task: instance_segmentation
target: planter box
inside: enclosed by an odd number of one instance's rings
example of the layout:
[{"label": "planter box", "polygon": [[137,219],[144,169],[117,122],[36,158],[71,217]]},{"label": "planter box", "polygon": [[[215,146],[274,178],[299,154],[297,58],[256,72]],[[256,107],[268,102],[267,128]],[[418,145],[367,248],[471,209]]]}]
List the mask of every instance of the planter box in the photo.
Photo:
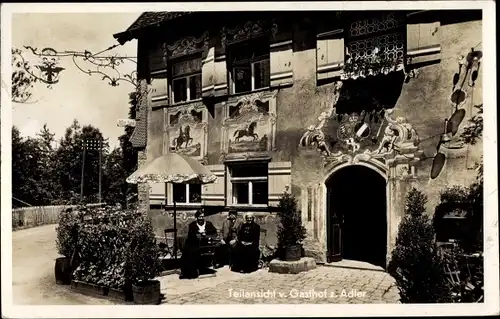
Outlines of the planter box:
[{"label": "planter box", "polygon": [[100,286],[93,284],[75,280],[71,280],[71,288],[80,293],[90,296],[94,297],[101,298],[113,299],[123,301],[127,301],[125,290],[121,290],[107,287]]}]

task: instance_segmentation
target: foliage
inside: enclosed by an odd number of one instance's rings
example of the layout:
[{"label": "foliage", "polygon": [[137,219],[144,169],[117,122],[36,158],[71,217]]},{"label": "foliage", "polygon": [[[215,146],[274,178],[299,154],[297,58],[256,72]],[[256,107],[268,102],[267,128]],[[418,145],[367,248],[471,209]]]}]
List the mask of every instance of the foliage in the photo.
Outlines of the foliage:
[{"label": "foliage", "polygon": [[479,139],[481,139],[483,131],[483,104],[473,106],[478,109],[477,113],[473,117],[469,119],[469,124],[463,128],[464,130],[461,135],[461,138],[465,143],[473,145],[476,144]]},{"label": "foliage", "polygon": [[108,208],[89,211],[82,220],[78,235],[78,255],[80,263],[73,273],[75,279],[98,285],[119,289],[125,289],[128,284],[154,278],[159,272],[158,250],[151,223],[146,217],[139,217],[140,214],[128,211],[122,211],[117,208]]},{"label": "foliage", "polygon": [[377,53],[369,57],[359,57],[355,59],[351,58],[346,59],[346,62],[343,69],[344,74],[349,77],[356,78],[360,76],[362,77],[370,75],[388,74],[390,72],[395,69],[398,65],[403,63],[402,59],[393,59],[389,58],[385,55]]},{"label": "foliage", "polygon": [[302,243],[306,236],[306,229],[302,224],[300,211],[298,210],[296,198],[286,191],[280,198],[278,207],[279,207],[278,215],[280,222],[277,233],[278,245],[280,252],[288,246],[296,245]]},{"label": "foliage", "polygon": [[12,102],[19,103],[27,103],[32,96],[31,89],[33,88],[33,84],[36,82],[36,78],[29,74],[28,72],[31,72],[31,67],[28,62],[24,61],[20,56],[21,50],[13,48],[11,49],[12,57],[12,94],[11,98]]},{"label": "foliage", "polygon": [[158,255],[158,246],[155,238],[151,221],[145,217],[140,217],[134,224],[130,230],[131,235],[129,248],[127,251],[127,265],[129,266],[131,282],[134,284],[144,283],[151,279],[155,278],[159,273],[161,268],[161,264]]},{"label": "foliage", "polygon": [[446,279],[443,267],[443,263],[434,240],[434,231],[430,219],[425,213],[425,206],[427,201],[427,197],[419,191],[414,188],[408,194],[406,200],[405,214],[399,226],[395,249],[393,250],[391,260],[388,267],[388,271],[395,279],[400,292],[401,302],[406,303],[425,303],[446,302],[450,300],[450,295],[446,285]]},{"label": "foliage", "polygon": [[56,244],[59,254],[68,258],[71,258],[75,250],[77,242],[77,238],[81,221],[81,211],[79,210],[74,211],[74,210],[70,208],[62,211],[59,216],[59,221],[58,226],[56,229],[57,238],[56,239]]}]

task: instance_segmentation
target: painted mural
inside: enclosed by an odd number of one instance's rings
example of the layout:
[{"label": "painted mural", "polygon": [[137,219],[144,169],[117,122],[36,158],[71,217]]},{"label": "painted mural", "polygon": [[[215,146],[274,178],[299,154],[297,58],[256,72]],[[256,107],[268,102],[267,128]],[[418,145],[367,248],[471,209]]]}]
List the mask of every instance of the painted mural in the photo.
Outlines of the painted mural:
[{"label": "painted mural", "polygon": [[266,152],[272,147],[274,139],[275,123],[275,106],[274,95],[266,94],[254,94],[241,98],[238,100],[227,103],[225,111],[225,118],[223,121],[223,136],[222,151],[226,154],[251,153],[259,153]]},{"label": "painted mural", "polygon": [[169,151],[190,156],[201,159],[205,156],[206,134],[206,116],[204,107],[196,106],[189,107],[183,106],[183,108],[175,108],[167,111],[167,124],[166,129],[168,137],[168,142]]}]

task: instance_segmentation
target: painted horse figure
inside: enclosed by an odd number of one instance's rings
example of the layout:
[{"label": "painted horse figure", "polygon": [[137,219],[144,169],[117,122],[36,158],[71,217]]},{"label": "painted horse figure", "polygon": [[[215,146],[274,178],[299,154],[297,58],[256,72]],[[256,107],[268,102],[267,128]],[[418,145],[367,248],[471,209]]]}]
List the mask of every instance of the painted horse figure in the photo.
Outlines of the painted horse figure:
[{"label": "painted horse figure", "polygon": [[233,137],[235,137],[235,142],[239,142],[240,138],[248,136],[251,137],[253,137],[253,141],[256,141],[258,138],[258,134],[254,133],[254,131],[257,125],[257,121],[256,123],[255,121],[250,123],[247,129],[243,129],[237,130],[235,131]]},{"label": "painted horse figure", "polygon": [[185,148],[187,148],[190,142],[191,143],[193,140],[194,139],[190,137],[190,126],[186,126],[184,132],[182,131],[182,127],[180,127],[178,137],[174,138],[173,142],[173,146],[175,146],[175,150],[177,150],[183,146],[181,145],[185,143]]}]

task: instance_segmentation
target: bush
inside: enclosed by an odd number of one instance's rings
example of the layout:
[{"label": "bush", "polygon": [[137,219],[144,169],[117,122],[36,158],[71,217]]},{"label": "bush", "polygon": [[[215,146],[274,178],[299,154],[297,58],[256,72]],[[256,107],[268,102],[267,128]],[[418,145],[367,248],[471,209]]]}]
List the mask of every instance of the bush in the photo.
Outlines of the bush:
[{"label": "bush", "polygon": [[288,246],[298,245],[302,243],[306,236],[306,230],[301,221],[301,214],[297,207],[297,201],[295,197],[286,191],[280,199],[278,207],[279,207],[278,215],[280,222],[277,233],[278,249],[281,251]]},{"label": "bush", "polygon": [[399,290],[402,303],[425,303],[448,302],[450,299],[450,294],[447,285],[447,281],[444,273],[443,262],[439,254],[434,238],[434,231],[430,219],[425,213],[425,207],[427,200],[426,196],[414,188],[408,194],[406,200],[405,214],[400,224],[396,241],[396,246],[392,253],[392,256],[388,268],[389,273],[394,277]]},{"label": "bush", "polygon": [[150,221],[139,214],[107,207],[109,208],[92,210],[82,219],[86,221],[79,227],[78,238],[78,257],[80,262],[73,274],[74,279],[98,285],[127,291],[131,284],[154,278],[158,273],[159,268],[158,249]]},{"label": "bush", "polygon": [[148,217],[141,217],[134,223],[130,231],[130,244],[126,253],[128,276],[132,284],[136,284],[145,283],[149,280],[155,278],[159,273],[162,266],[158,256],[159,251],[151,222]]},{"label": "bush", "polygon": [[58,226],[56,229],[56,246],[60,255],[71,258],[75,250],[78,232],[81,221],[80,208],[75,211],[71,208],[69,208],[60,212]]}]

